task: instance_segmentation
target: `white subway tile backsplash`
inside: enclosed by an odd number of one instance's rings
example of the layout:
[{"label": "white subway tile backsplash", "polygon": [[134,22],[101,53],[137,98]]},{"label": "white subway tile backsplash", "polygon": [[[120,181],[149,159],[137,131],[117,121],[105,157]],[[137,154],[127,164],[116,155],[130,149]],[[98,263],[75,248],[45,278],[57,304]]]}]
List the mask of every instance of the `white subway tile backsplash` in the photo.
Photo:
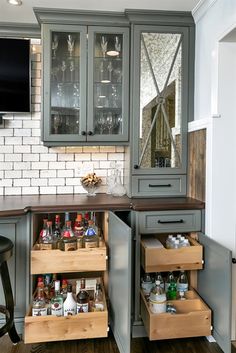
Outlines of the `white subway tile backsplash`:
[{"label": "white subway tile backsplash", "polygon": [[13,128],[9,129],[11,128],[3,128],[1,129],[0,130],[0,136],[13,136],[13,132],[14,132]]},{"label": "white subway tile backsplash", "polygon": [[56,190],[57,191],[55,186],[51,187],[53,186],[49,187],[40,187],[39,190],[40,194],[56,194]]},{"label": "white subway tile backsplash", "polygon": [[48,162],[32,162],[31,165],[31,169],[37,169],[42,170],[42,169],[46,170],[45,169],[47,170],[48,168]]},{"label": "white subway tile backsplash", "polygon": [[20,195],[22,194],[22,190],[21,187],[5,187],[5,193],[3,193],[7,196],[8,195]]},{"label": "white subway tile backsplash", "polygon": [[106,192],[106,179],[109,171],[112,167],[111,163],[119,164],[123,169],[125,148],[122,146],[79,146],[57,147],[48,148],[42,144],[41,137],[41,86],[42,82],[41,77],[42,73],[41,54],[41,45],[33,45],[36,52],[31,54],[31,81],[32,85],[31,89],[32,107],[31,113],[8,114],[7,119],[0,127],[0,195],[16,195],[61,194],[86,193],[80,183],[81,173],[85,172],[89,169],[94,171],[98,175],[102,177],[102,185],[99,189],[99,192]]},{"label": "white subway tile backsplash", "polygon": [[13,162],[0,162],[0,170],[12,170],[13,168]]},{"label": "white subway tile backsplash", "polygon": [[41,170],[40,173],[40,178],[56,178],[56,170]]},{"label": "white subway tile backsplash", "polygon": [[37,187],[23,187],[22,189],[22,193],[26,195],[37,195],[39,192],[39,188]]},{"label": "white subway tile backsplash", "polygon": [[5,154],[5,162],[10,161],[17,161],[15,162],[19,161],[18,162],[22,161],[22,154]]},{"label": "white subway tile backsplash", "polygon": [[25,170],[27,171],[23,171],[23,177],[26,178],[39,178],[40,174],[39,176],[39,170]]},{"label": "white subway tile backsplash", "polygon": [[5,145],[22,145],[22,137],[5,137]]},{"label": "white subway tile backsplash", "polygon": [[30,170],[30,163],[32,162],[14,162],[14,170]]},{"label": "white subway tile backsplash", "polygon": [[4,175],[5,179],[11,178],[14,179],[21,178],[22,176],[22,171],[20,170],[15,171],[14,169],[14,171],[10,170],[6,170],[8,171],[5,171]]},{"label": "white subway tile backsplash", "polygon": [[31,149],[31,146],[27,145],[29,146],[15,145],[14,148],[14,153],[24,153],[22,154],[26,153],[30,153]]},{"label": "white subway tile backsplash", "polygon": [[48,186],[48,179],[44,178],[39,178],[35,179],[31,179],[31,186]]},{"label": "white subway tile backsplash", "polygon": [[57,194],[73,194],[73,186],[67,186],[61,187],[63,186],[58,186],[57,189]]},{"label": "white subway tile backsplash", "polygon": [[14,188],[15,187],[19,186],[23,187],[26,186],[30,186],[30,179],[23,178],[25,179],[15,179],[13,183]]}]

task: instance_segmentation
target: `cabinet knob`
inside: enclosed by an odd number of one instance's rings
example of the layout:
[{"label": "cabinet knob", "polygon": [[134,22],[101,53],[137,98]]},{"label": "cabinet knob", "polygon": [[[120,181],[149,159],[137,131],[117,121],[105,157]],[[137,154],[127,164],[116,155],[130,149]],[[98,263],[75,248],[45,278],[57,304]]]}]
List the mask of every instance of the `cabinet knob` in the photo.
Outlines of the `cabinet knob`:
[{"label": "cabinet knob", "polygon": [[81,131],[81,135],[85,136],[86,134],[86,132],[85,131]]},{"label": "cabinet knob", "polygon": [[135,164],[134,167],[134,169],[139,169],[139,165]]},{"label": "cabinet knob", "polygon": [[236,264],[236,258],[232,258],[232,263],[235,264]]},{"label": "cabinet knob", "polygon": [[92,131],[88,131],[88,135],[91,136],[93,135],[93,132]]}]

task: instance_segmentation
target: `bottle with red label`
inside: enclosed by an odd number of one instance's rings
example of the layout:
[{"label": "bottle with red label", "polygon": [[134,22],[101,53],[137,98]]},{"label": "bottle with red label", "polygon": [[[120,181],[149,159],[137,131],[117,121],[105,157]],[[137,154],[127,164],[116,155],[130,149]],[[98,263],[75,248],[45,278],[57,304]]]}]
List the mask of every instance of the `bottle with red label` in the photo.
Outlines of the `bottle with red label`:
[{"label": "bottle with red label", "polygon": [[84,229],[83,225],[82,214],[78,213],[75,221],[74,228],[74,234],[77,239],[77,248],[82,248],[83,246]]},{"label": "bottle with red label", "polygon": [[62,232],[60,243],[60,249],[64,251],[72,251],[77,249],[77,239],[75,236],[71,226],[71,221],[67,220],[64,228]]}]

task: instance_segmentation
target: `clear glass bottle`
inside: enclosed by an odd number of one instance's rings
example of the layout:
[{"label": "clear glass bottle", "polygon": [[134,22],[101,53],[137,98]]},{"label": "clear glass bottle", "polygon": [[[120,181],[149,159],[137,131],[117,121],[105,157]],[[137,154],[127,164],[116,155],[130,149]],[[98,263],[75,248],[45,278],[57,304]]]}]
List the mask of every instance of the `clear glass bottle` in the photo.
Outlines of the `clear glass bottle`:
[{"label": "clear glass bottle", "polygon": [[48,219],[46,218],[44,218],[43,221],[43,226],[40,232],[39,237],[39,241],[40,243],[40,238],[46,237],[44,236],[46,235],[47,223]]},{"label": "clear glass bottle", "polygon": [[63,298],[63,300],[65,300],[67,296],[67,293],[68,283],[67,279],[62,279],[61,292],[61,294]]},{"label": "clear glass bottle", "polygon": [[167,300],[165,291],[164,290],[160,285],[160,281],[158,280],[156,280],[155,285],[151,290],[149,300],[149,305],[151,312],[157,314],[166,312],[166,300]]},{"label": "clear glass bottle", "polygon": [[37,290],[37,294],[34,300],[33,299],[32,312],[32,316],[46,316],[48,311],[45,299],[44,290],[44,285],[42,281],[40,282],[38,282]]},{"label": "clear glass bottle", "polygon": [[72,285],[70,284],[68,284],[67,289],[67,296],[64,302],[64,316],[67,316],[76,315],[77,311],[77,302],[75,300],[73,296],[72,289]]},{"label": "clear glass bottle", "polygon": [[180,298],[183,299],[185,296],[185,294],[188,290],[188,279],[185,271],[183,270],[181,270],[177,280],[177,291]]},{"label": "clear glass bottle", "polygon": [[112,197],[113,196],[115,196],[120,197],[126,194],[126,190],[121,181],[121,174],[120,170],[116,170],[115,184],[111,190]]},{"label": "clear glass bottle", "polygon": [[61,237],[61,228],[60,215],[56,215],[55,218],[55,220],[53,230],[53,236],[54,248],[58,248],[60,246],[58,245]]},{"label": "clear glass bottle", "polygon": [[88,222],[88,227],[85,233],[84,238],[84,247],[87,248],[92,248],[99,247],[99,238],[97,234],[96,233],[96,229],[95,229],[93,220],[90,219]]},{"label": "clear glass bottle", "polygon": [[149,297],[151,289],[152,289],[153,285],[152,279],[149,273],[145,273],[141,279],[141,287],[145,296],[148,297]]},{"label": "clear glass bottle", "polygon": [[51,221],[47,221],[46,224],[46,231],[43,230],[43,231],[39,239],[40,247],[41,250],[51,250],[53,247],[53,236],[52,227],[52,223]]},{"label": "clear glass bottle", "polygon": [[80,290],[77,295],[77,314],[90,311],[89,310],[89,294],[85,289],[85,279],[83,278],[81,279]]},{"label": "clear glass bottle", "polygon": [[60,249],[64,251],[72,251],[77,249],[77,240],[75,236],[71,227],[71,221],[66,221],[66,223],[64,229],[63,229],[61,238],[60,243]]},{"label": "clear glass bottle", "polygon": [[96,286],[95,294],[94,295],[94,299],[93,310],[96,311],[104,311],[104,308],[103,295],[100,283],[97,283]]},{"label": "clear glass bottle", "polygon": [[63,298],[60,292],[60,281],[58,280],[56,280],[54,284],[55,286],[55,294],[51,300],[51,315],[56,316],[63,316]]}]

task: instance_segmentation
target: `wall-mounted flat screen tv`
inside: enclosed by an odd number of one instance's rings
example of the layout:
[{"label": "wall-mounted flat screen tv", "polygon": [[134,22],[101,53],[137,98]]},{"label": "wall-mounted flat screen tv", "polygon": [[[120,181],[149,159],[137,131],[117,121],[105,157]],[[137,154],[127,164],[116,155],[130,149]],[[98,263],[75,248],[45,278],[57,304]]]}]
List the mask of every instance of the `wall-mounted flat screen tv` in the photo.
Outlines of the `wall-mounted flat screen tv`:
[{"label": "wall-mounted flat screen tv", "polygon": [[30,48],[30,40],[24,39],[0,38],[0,114],[5,113],[19,113],[30,112]]}]

